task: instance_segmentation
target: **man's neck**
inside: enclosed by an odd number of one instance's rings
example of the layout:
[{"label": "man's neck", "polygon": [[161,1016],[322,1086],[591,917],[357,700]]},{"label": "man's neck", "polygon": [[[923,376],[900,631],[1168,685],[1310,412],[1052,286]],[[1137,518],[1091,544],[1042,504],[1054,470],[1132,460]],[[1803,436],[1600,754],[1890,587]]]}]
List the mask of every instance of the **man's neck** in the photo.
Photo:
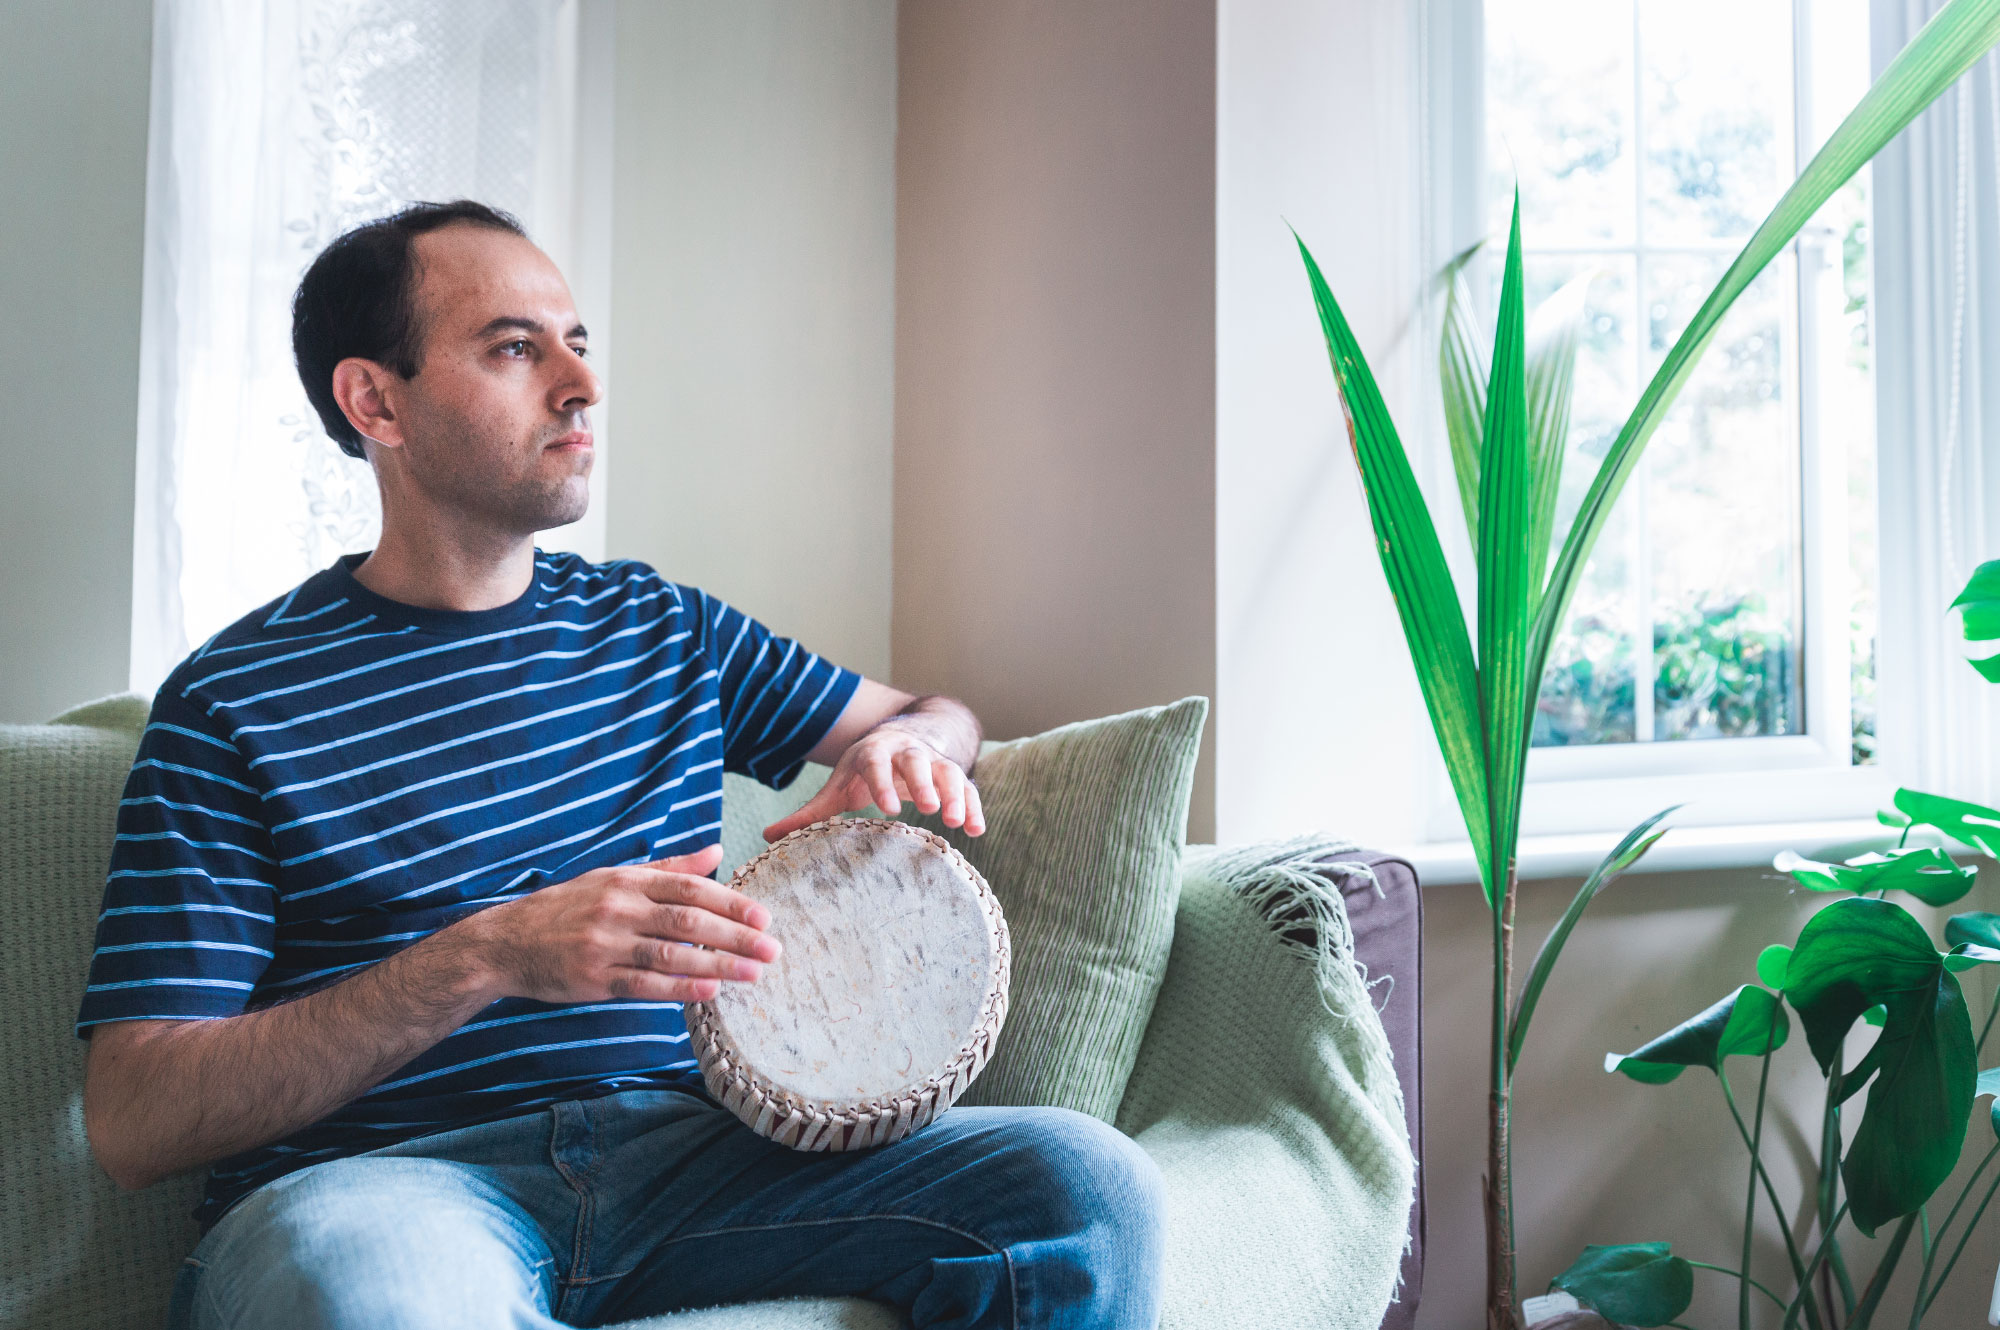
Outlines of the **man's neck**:
[{"label": "man's neck", "polygon": [[351,574],[369,590],[396,602],[427,609],[474,612],[512,604],[527,588],[534,575],[534,549],[531,535],[470,542],[425,532],[412,534],[387,524],[375,550]]}]

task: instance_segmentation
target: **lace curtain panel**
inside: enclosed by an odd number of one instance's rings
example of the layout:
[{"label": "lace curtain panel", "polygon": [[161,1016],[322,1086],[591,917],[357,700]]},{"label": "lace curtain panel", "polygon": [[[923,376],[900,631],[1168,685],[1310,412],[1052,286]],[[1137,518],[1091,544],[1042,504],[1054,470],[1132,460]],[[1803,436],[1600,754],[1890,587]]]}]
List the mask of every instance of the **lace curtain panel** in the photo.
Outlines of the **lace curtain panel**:
[{"label": "lace curtain panel", "polygon": [[290,299],[308,262],[340,232],[416,201],[471,197],[513,212],[560,265],[568,258],[573,166],[577,0],[160,0],[156,7],[146,205],[134,593],[133,686],[147,691],[211,634],[346,553],[372,547],[380,521],[370,468],[340,453],[307,402],[290,355]]}]

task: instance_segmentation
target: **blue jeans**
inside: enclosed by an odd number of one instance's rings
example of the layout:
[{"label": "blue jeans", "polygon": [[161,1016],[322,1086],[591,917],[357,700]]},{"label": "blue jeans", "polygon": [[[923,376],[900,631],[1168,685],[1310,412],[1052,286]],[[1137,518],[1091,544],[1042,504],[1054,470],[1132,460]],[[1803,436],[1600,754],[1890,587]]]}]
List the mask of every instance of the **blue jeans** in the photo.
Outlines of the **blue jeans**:
[{"label": "blue jeans", "polygon": [[634,1090],[444,1132],[305,1168],[258,1188],[221,1218],[186,1262],[175,1289],[169,1330],[495,1329],[606,1325],[676,1309],[791,1295],[850,1295],[895,1304],[917,1327],[1149,1328],[1158,1320],[1162,1236],[1160,1178],[1148,1157],[1124,1135],[1083,1114],[1047,1108],[957,1108],[906,1140],[859,1153],[807,1154],[769,1143],[699,1096],[670,1090]]}]

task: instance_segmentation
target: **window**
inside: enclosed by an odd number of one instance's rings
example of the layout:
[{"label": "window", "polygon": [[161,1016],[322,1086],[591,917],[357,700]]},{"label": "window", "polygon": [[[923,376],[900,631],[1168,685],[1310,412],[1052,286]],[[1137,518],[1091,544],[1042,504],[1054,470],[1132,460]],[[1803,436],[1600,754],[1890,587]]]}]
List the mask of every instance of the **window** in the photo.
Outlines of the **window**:
[{"label": "window", "polygon": [[[1545,674],[1525,827],[1531,833],[1628,825],[1664,803],[1714,789],[1691,778],[1781,770],[1841,773],[1874,760],[1875,417],[1871,351],[1869,178],[1864,170],[1741,298],[1635,472],[1595,550]],[[1466,0],[1454,31],[1483,28],[1480,96],[1442,108],[1452,147],[1433,168],[1435,185],[1459,196],[1442,210],[1494,238],[1482,254],[1485,287],[1495,296],[1512,192],[1518,178],[1529,308],[1589,273],[1558,522],[1561,534],[1640,391],[1742,243],[1870,82],[1867,0],[1750,4],[1700,0],[1484,0]],[[1746,804],[1713,819],[1743,820]]]},{"label": "window", "polygon": [[[606,290],[590,276],[602,259],[605,198],[601,118],[609,113],[593,79],[579,101],[578,59],[605,63],[609,29],[603,0],[162,0],[156,11],[153,112],[149,136],[136,528],[132,686],[149,692],[194,645],[345,553],[371,547],[380,522],[373,476],[328,439],[298,380],[290,350],[290,298],[308,262],[339,233],[418,200],[471,196],[514,213],[566,272],[593,329],[593,352],[605,356]],[[599,456],[595,529],[569,528],[543,544],[602,555],[602,460]]]}]

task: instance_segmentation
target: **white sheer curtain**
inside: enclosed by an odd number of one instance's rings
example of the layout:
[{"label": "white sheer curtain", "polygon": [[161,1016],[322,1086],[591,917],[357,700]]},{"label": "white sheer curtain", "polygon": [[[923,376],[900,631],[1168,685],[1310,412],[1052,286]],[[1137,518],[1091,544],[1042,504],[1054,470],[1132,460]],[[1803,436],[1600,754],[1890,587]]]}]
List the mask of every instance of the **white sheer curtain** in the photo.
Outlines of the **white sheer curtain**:
[{"label": "white sheer curtain", "polygon": [[371,547],[380,517],[371,472],[332,444],[306,400],[290,355],[290,298],[307,263],[338,233],[415,201],[471,197],[513,212],[562,267],[573,256],[578,0],[157,0],[147,187],[134,588],[133,686],[149,691],[195,644],[346,552]]},{"label": "white sheer curtain", "polygon": [[[1884,151],[1875,164],[1876,347],[1878,356],[1881,586],[1879,689],[1883,764],[1901,783],[1990,804],[2000,793],[2000,695],[1967,665],[1957,623],[1945,610],[1979,562],[2000,557],[2000,57],[1989,55]],[[1876,73],[1942,5],[1942,0],[1875,0],[1873,41]]]}]

